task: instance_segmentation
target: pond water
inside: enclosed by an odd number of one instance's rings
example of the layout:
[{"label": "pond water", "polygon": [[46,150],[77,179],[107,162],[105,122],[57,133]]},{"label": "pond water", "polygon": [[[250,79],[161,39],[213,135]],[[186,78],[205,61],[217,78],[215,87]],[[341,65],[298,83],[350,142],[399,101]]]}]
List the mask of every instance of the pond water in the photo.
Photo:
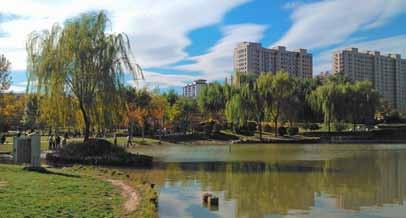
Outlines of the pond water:
[{"label": "pond water", "polygon": [[[159,191],[159,217],[197,217],[208,218],[223,217],[227,218],[240,217],[248,218],[293,217],[406,217],[406,145],[288,145],[283,145],[233,145],[197,146],[185,145],[163,146],[144,146],[136,148],[137,152],[153,156],[162,162],[150,170],[133,170],[132,173],[140,174],[150,181],[156,184]],[[207,192],[219,197],[219,206],[208,206],[202,203],[202,195]]]}]

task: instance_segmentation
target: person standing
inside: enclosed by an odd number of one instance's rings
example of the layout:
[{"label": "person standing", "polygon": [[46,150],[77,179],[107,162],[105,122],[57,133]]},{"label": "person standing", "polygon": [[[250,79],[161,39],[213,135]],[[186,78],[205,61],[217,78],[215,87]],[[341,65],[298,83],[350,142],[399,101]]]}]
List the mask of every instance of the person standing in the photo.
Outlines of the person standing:
[{"label": "person standing", "polygon": [[68,135],[69,134],[65,133],[62,141],[62,147],[65,147],[67,144]]},{"label": "person standing", "polygon": [[48,142],[49,146],[49,150],[53,150],[54,144],[54,139],[52,133],[50,136],[49,134]]},{"label": "person standing", "polygon": [[61,140],[60,136],[58,134],[55,139],[55,149],[58,150],[60,146]]},{"label": "person standing", "polygon": [[117,134],[114,134],[114,145],[118,146],[117,145]]}]

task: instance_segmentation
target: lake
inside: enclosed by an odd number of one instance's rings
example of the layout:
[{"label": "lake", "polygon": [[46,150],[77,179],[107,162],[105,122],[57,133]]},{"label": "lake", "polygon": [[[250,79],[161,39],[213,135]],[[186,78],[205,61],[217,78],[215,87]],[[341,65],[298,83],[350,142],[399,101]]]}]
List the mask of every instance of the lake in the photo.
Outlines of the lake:
[{"label": "lake", "polygon": [[[227,218],[238,217],[250,218],[277,217],[406,217],[406,145],[397,144],[385,145],[331,145],[291,145],[287,144],[277,145],[243,144],[245,145],[207,145],[142,146],[135,148],[139,153],[151,155],[161,162],[151,170],[130,170],[134,173],[140,174],[156,185],[159,192],[158,208],[160,217],[197,217],[208,218],[223,217]],[[219,197],[219,207],[202,204],[202,195],[208,192]]]}]

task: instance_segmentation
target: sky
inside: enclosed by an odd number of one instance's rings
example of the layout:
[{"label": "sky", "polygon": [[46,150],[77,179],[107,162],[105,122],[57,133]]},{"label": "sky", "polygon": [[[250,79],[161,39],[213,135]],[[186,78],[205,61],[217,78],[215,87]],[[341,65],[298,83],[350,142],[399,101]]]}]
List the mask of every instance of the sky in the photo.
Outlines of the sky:
[{"label": "sky", "polygon": [[64,20],[77,16],[84,12],[103,10],[107,11],[110,17],[112,26],[109,31],[116,33],[123,32],[129,36],[134,56],[144,70],[145,80],[134,84],[130,76],[126,76],[128,84],[165,89],[173,88],[179,91],[182,86],[196,79],[206,79],[210,81],[221,81],[233,74],[233,49],[237,43],[244,41],[260,42],[264,47],[285,46],[289,49],[306,48],[313,54],[313,76],[321,72],[331,70],[331,57],[333,51],[349,47],[357,47],[363,50],[378,50],[384,53],[397,53],[406,58],[406,0],[326,0],[322,1],[310,0],[57,0],[0,0],[0,54],[4,54],[12,63],[12,71],[13,83],[10,90],[16,92],[24,92],[26,85],[26,58],[25,43],[30,32],[50,29],[54,23],[63,24]]}]

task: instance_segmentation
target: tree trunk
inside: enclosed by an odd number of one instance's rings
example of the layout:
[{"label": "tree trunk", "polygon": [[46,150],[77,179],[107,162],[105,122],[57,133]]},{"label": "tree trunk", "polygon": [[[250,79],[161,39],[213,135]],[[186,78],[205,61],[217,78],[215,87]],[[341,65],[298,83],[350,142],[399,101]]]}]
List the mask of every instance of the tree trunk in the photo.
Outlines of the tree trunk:
[{"label": "tree trunk", "polygon": [[357,131],[356,130],[356,122],[354,118],[353,123],[353,132]]},{"label": "tree trunk", "polygon": [[80,102],[79,104],[82,114],[85,126],[84,133],[84,141],[88,141],[90,136],[90,120],[86,112],[82,103]]},{"label": "tree trunk", "polygon": [[278,137],[278,118],[275,118],[274,121],[275,133],[274,131],[275,137]]},{"label": "tree trunk", "polygon": [[163,126],[164,120],[163,118],[161,123],[159,120],[160,127],[159,136],[159,144],[161,144],[162,138]]},{"label": "tree trunk", "polygon": [[328,113],[328,130],[330,136],[331,133],[331,108]]},{"label": "tree trunk", "polygon": [[145,124],[143,124],[142,127],[142,141],[144,141],[144,140],[145,136],[144,138],[145,128]]},{"label": "tree trunk", "polygon": [[262,123],[261,119],[258,120],[259,126],[259,134],[260,140],[262,143]]}]

